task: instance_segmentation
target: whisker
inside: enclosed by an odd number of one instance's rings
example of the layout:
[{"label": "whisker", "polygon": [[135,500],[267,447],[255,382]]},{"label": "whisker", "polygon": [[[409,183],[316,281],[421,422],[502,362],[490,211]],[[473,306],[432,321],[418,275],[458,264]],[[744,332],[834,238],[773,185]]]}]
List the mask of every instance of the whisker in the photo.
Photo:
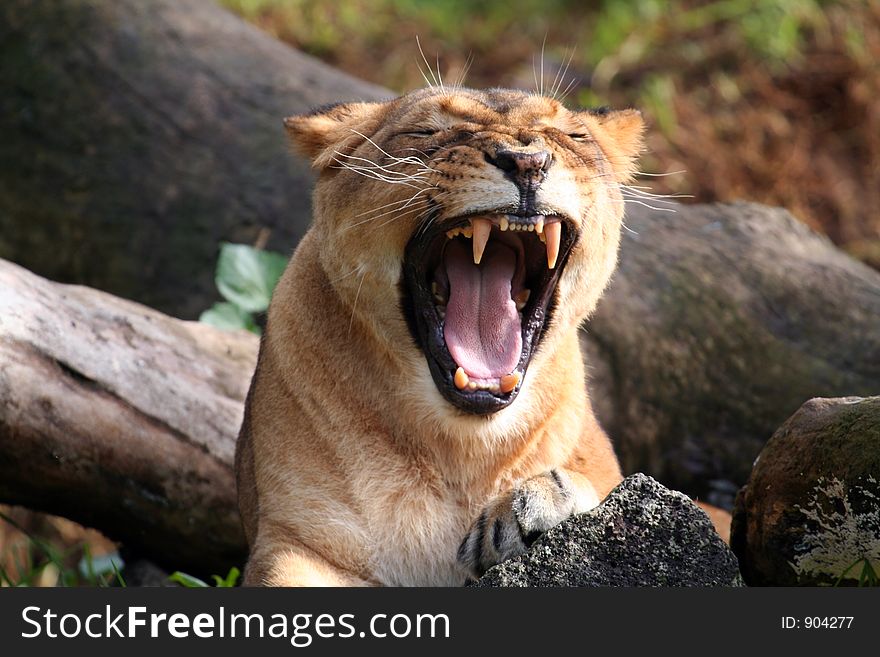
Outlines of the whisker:
[{"label": "whisker", "polygon": [[565,80],[565,76],[566,76],[575,53],[574,46],[569,51],[567,58],[563,60],[563,65],[558,69],[554,78],[554,82],[551,88],[550,97],[555,98]]},{"label": "whisker", "polygon": [[439,54],[437,54],[436,57],[437,76],[439,80],[439,85],[441,90],[445,91],[445,89],[441,74],[439,58]]},{"label": "whisker", "polygon": [[631,203],[643,206],[652,210],[664,212],[671,212],[675,214],[676,210],[672,208],[664,208],[656,207],[642,201],[633,199],[623,199],[622,203]]},{"label": "whisker", "polygon": [[350,336],[357,304],[363,283],[368,272],[365,268],[359,284],[354,301],[352,309],[352,312],[348,329],[348,335]]},{"label": "whisker", "polygon": [[386,180],[390,182],[409,181],[422,181],[426,180],[426,174],[422,173],[412,174],[405,174],[397,172],[385,172],[380,169],[373,167],[367,167],[355,165],[351,165],[334,160],[338,163],[330,168],[343,169],[347,169],[368,174],[378,179]]},{"label": "whisker", "polygon": [[329,283],[334,283],[349,277],[354,274],[360,270],[360,266],[359,266],[349,272],[338,277],[333,279],[329,279]]},{"label": "whisker", "polygon": [[352,132],[362,137],[388,158],[401,162],[406,162],[412,164],[422,165],[430,171],[434,172],[434,170],[427,167],[422,161],[417,158],[397,158],[386,151],[368,136],[356,130],[351,129]]},{"label": "whisker", "polygon": [[390,184],[395,184],[407,186],[416,189],[423,189],[417,185],[413,184],[408,180],[389,179],[380,176],[374,172],[364,171],[343,164],[339,167],[332,167],[337,168],[347,169],[357,174],[371,179]]},{"label": "whisker", "polygon": [[[396,201],[391,202],[370,210],[365,211],[355,215],[355,219],[356,218],[367,215],[392,206],[409,203],[413,197],[407,199],[400,199]],[[420,190],[415,196],[431,189],[435,189],[434,187],[431,187]]]},{"label": "whisker", "polygon": [[424,206],[422,207],[416,206],[408,210],[402,214],[398,214],[393,216],[389,219],[376,226],[375,229],[380,229],[389,224],[399,219],[412,213],[422,211],[428,208],[428,202],[424,200]]},{"label": "whisker", "polygon": [[621,189],[624,194],[629,194],[641,198],[653,200],[688,198],[693,198],[693,195],[687,194],[657,194],[637,188],[625,185],[621,185]]},{"label": "whisker", "polygon": [[[380,214],[373,216],[369,216],[365,219],[349,226],[343,229],[343,232],[376,220],[393,213],[404,211],[411,203],[414,203],[419,195],[424,192],[436,188],[426,188],[421,190],[409,198],[369,211],[369,215],[392,205],[399,205],[402,203],[401,207],[393,207]],[[431,203],[430,199],[420,199],[414,209],[419,209],[422,204],[427,205]],[[362,216],[366,213],[361,213],[354,218]],[[435,201],[444,195],[440,194]]]},{"label": "whisker", "polygon": [[[423,72],[422,74],[431,89],[438,86],[438,82],[434,74],[433,70],[426,57],[421,46],[419,37],[420,36],[416,35],[416,40],[418,49],[421,56],[427,68],[430,73],[434,82],[433,86],[427,79],[427,77]],[[421,71],[421,67],[419,64],[419,68]]]},{"label": "whisker", "polygon": [[635,175],[640,176],[659,177],[663,177],[682,174],[686,173],[686,170],[678,170],[678,171],[663,173],[651,173],[638,171]]},{"label": "whisker", "polygon": [[461,89],[473,63],[474,59],[473,51],[470,51],[467,58],[465,63],[453,87],[455,89]]},{"label": "whisker", "polygon": [[568,85],[559,98],[556,99],[560,102],[563,102],[565,99],[577,85],[577,78],[573,78]]},{"label": "whisker", "polygon": [[547,35],[546,31],[542,42],[540,62],[540,86],[539,95],[544,96],[544,58]]},{"label": "whisker", "polygon": [[395,156],[383,151],[386,156],[393,160],[393,163],[387,166],[370,160],[370,159],[343,153],[337,150],[333,153],[338,156],[353,160],[358,160],[367,163],[373,167],[383,168],[390,171],[387,167],[396,166],[401,164],[417,166],[427,172],[436,173],[436,171],[427,166],[421,159],[414,157],[408,157],[402,158]]},{"label": "whisker", "polygon": [[[407,204],[399,208],[394,208],[386,211],[380,214],[357,223],[345,229],[344,230],[377,220],[390,214],[400,213],[407,214],[419,209],[423,205],[427,206],[428,201],[422,198],[414,208],[407,211]],[[384,222],[382,226],[386,225]]]}]

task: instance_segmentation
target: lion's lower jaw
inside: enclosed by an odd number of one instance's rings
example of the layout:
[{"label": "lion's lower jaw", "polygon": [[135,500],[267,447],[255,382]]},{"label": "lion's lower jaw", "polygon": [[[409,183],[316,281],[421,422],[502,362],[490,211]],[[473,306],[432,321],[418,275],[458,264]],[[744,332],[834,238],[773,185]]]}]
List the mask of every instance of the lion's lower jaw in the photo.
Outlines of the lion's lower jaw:
[{"label": "lion's lower jaw", "polygon": [[[394,396],[403,402],[397,409],[398,416],[422,435],[428,428],[435,435],[448,439],[451,443],[460,442],[471,451],[481,446],[487,457],[494,452],[506,453],[511,445],[524,446],[536,435],[564,418],[567,425],[579,418],[589,407],[577,330],[573,329],[570,334],[553,340],[553,354],[542,350],[530,364],[516,400],[507,407],[488,415],[467,413],[454,406],[443,397],[433,380],[424,357],[417,362],[405,390],[400,391]],[[566,426],[565,431],[580,436],[579,427]]]}]

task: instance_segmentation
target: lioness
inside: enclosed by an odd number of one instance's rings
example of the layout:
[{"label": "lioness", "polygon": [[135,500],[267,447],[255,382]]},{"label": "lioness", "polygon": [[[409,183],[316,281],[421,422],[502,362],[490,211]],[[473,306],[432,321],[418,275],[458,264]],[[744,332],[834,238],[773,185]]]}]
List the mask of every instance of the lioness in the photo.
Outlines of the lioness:
[{"label": "lioness", "polygon": [[297,248],[275,292],[239,438],[236,465],[241,513],[251,550],[243,581],[249,585],[460,585],[504,559],[524,551],[536,536],[572,514],[591,509],[622,479],[610,442],[595,420],[585,386],[577,327],[593,309],[615,266],[623,211],[620,184],[632,177],[644,124],[637,111],[570,111],[554,99],[518,91],[427,88],[387,102],[338,104],[284,120],[293,142],[320,173],[314,195],[314,223]]}]

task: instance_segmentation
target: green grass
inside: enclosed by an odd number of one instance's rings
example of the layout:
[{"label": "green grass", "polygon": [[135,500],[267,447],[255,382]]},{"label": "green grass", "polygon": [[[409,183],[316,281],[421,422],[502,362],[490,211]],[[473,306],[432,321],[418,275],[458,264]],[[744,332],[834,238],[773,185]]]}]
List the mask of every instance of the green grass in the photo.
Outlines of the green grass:
[{"label": "green grass", "polygon": [[856,580],[858,587],[875,587],[880,586],[880,578],[869,559],[863,558],[856,561],[845,570],[836,581],[835,586],[841,586],[845,580]]},{"label": "green grass", "polygon": [[[186,588],[206,588],[211,586],[208,583],[201,579],[177,570],[176,572],[169,576],[169,580]],[[232,567],[224,578],[218,575],[213,575],[214,586],[220,588],[231,588],[236,586],[241,573],[237,567]]]},{"label": "green grass", "polygon": [[[87,543],[77,544],[62,550],[28,531],[13,519],[0,511],[0,521],[5,522],[26,536],[28,540],[28,547],[23,557],[13,552],[12,557],[13,565],[10,570],[0,565],[0,586],[23,587],[34,586],[42,581],[46,573],[55,574],[55,585],[65,587],[90,586],[94,587],[125,586],[125,581],[120,571],[124,561],[116,554],[94,557]],[[71,566],[71,560],[81,552],[82,557]]]}]

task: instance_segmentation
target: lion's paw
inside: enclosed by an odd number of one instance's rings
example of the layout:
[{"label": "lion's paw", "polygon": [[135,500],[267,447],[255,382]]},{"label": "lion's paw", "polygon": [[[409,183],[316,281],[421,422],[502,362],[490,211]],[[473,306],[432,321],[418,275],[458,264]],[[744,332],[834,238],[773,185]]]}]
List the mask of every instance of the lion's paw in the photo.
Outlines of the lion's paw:
[{"label": "lion's paw", "polygon": [[[561,470],[554,469],[540,475],[534,476],[496,499],[485,508],[468,532],[458,550],[457,559],[472,578],[479,578],[489,568],[507,559],[523,553],[544,532],[553,527],[574,513],[586,510],[583,499],[583,495],[579,495],[569,476]],[[593,501],[587,503],[587,509],[595,505]]]}]

